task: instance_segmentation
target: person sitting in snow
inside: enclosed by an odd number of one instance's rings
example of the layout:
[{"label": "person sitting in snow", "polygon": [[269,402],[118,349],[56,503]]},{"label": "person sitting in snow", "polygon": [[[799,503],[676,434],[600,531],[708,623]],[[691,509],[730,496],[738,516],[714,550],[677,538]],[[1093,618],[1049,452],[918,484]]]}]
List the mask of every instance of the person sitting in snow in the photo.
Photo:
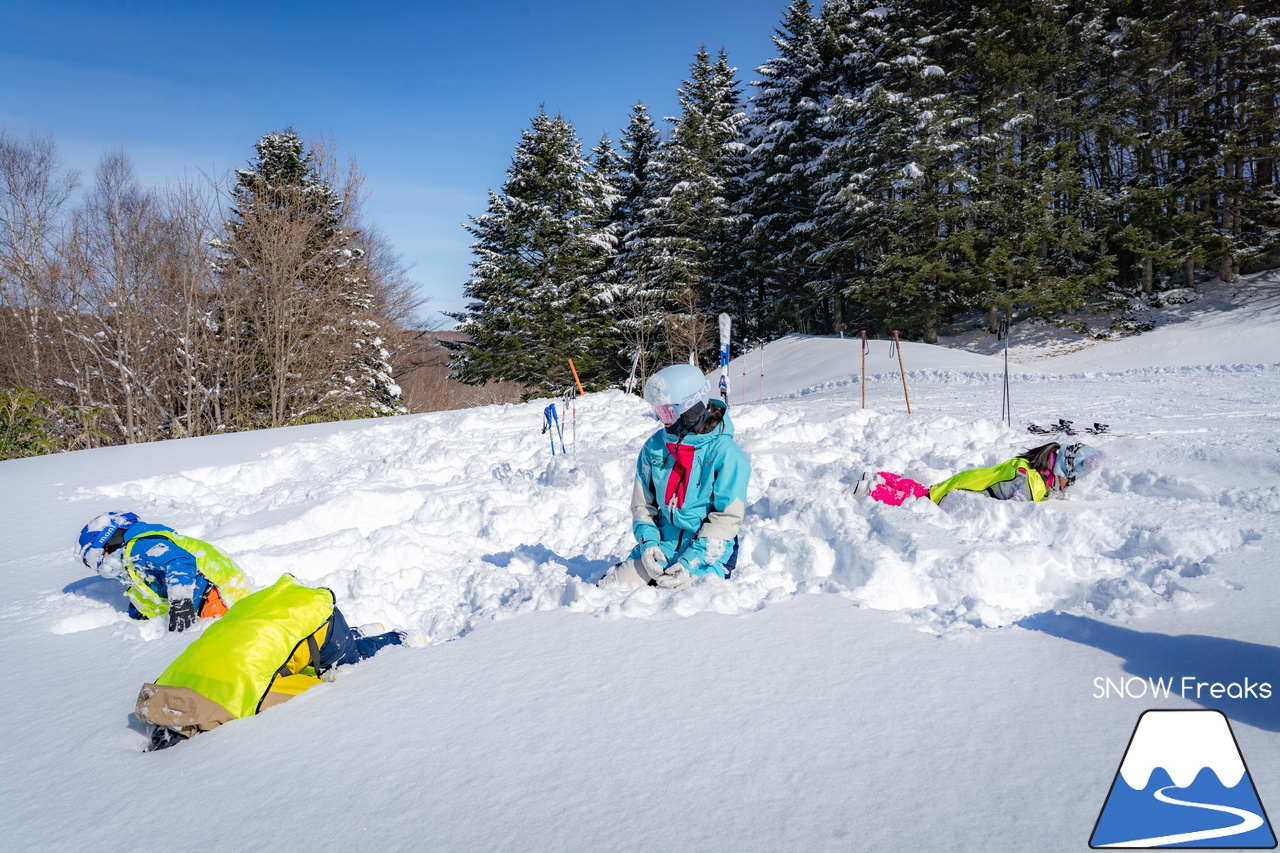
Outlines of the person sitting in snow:
[{"label": "person sitting in snow", "polygon": [[153,683],[144,684],[136,701],[135,716],[149,727],[147,752],[168,747],[234,719],[251,716],[319,684],[333,667],[364,661],[386,646],[403,644],[406,634],[394,631],[372,635],[349,627],[330,589],[307,587],[286,574],[270,587],[242,598],[186,648]]},{"label": "person sitting in snow", "polygon": [[963,471],[930,487],[891,472],[865,473],[855,488],[855,497],[864,497],[895,506],[903,504],[908,498],[928,498],[939,504],[948,493],[958,490],[984,493],[999,500],[1042,501],[1051,496],[1061,497],[1077,478],[1097,470],[1106,458],[1105,453],[1081,443],[1064,447],[1055,442],[1026,450],[1019,456],[994,466]]},{"label": "person sitting in snow", "polygon": [[79,553],[84,564],[104,577],[117,579],[125,585],[130,617],[137,619],[147,619],[167,615],[169,631],[185,631],[197,618],[219,617],[236,601],[250,592],[249,582],[232,560],[209,543],[179,534],[169,527],[143,522],[132,512],[107,512],[96,517],[85,526],[79,535]]},{"label": "person sitting in snow", "polygon": [[637,460],[632,502],[633,533],[637,544],[627,559],[610,569],[598,584],[622,584],[633,588],[647,585],[676,589],[687,587],[699,577],[709,574],[728,579],[736,566],[740,533],[751,469],[748,459],[733,439],[734,431],[725,403],[710,396],[710,383],[696,366],[679,363],[656,372],[646,382],[644,396],[664,425],[645,442]]}]

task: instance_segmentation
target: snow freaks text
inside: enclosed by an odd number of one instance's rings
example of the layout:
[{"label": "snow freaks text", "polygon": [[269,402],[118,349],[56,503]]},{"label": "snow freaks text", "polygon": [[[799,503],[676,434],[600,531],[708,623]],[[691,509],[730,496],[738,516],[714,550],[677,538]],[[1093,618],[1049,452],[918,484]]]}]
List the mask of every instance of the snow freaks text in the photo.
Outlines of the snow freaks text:
[{"label": "snow freaks text", "polygon": [[1098,677],[1093,680],[1094,691],[1092,695],[1095,699],[1119,698],[1126,699],[1144,699],[1178,697],[1192,700],[1215,699],[1270,699],[1272,695],[1272,683],[1254,681],[1247,677],[1240,681],[1224,682],[1203,681],[1194,676],[1184,676],[1180,678],[1133,677],[1123,678]]}]

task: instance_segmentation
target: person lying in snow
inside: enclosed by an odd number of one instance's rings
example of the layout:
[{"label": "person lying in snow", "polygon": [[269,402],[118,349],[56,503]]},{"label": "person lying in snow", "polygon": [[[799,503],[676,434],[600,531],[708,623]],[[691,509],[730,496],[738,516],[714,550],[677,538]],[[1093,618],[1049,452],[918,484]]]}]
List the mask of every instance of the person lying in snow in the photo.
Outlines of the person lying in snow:
[{"label": "person lying in snow", "polygon": [[1061,496],[1079,477],[1097,470],[1107,456],[1102,452],[1083,444],[1073,444],[1064,448],[1058,443],[1049,443],[1025,451],[1019,456],[994,466],[963,471],[931,487],[890,472],[866,473],[855,487],[855,497],[864,497],[895,506],[903,504],[908,498],[928,498],[939,504],[946,495],[955,490],[982,492],[999,500],[1028,501],[1042,501],[1051,496]]},{"label": "person lying in snow", "polygon": [[598,585],[622,584],[633,588],[648,585],[676,589],[687,587],[703,574],[729,578],[737,564],[739,531],[744,517],[746,496],[751,468],[746,456],[734,441],[734,430],[724,402],[710,397],[710,383],[696,366],[680,363],[663,369],[647,379],[644,396],[664,425],[645,442],[638,456],[632,499],[633,533],[637,544],[628,558],[610,569]]},{"label": "person lying in snow", "polygon": [[392,631],[366,637],[362,629],[351,629],[336,604],[331,589],[306,587],[287,574],[270,587],[242,598],[198,637],[154,681],[141,688],[134,715],[149,727],[147,752],[168,747],[234,719],[251,716],[315,686],[334,667],[367,659],[386,646],[403,644],[406,634]]},{"label": "person lying in snow", "polygon": [[221,616],[229,606],[249,593],[251,585],[232,560],[209,543],[179,534],[169,527],[143,522],[132,512],[107,512],[96,517],[85,526],[79,535],[79,553],[84,564],[104,577],[117,579],[125,585],[130,617],[137,619],[149,619],[167,614],[169,631],[184,631],[198,618]]}]

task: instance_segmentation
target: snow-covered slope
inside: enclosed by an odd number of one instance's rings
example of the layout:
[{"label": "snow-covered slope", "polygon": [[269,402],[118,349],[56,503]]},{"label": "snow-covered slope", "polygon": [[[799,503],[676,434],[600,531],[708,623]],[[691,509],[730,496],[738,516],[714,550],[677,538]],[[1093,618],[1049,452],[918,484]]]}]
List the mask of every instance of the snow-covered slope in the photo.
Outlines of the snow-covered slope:
[{"label": "snow-covered slope", "polygon": [[[1264,292],[1228,311],[1205,312],[1149,334],[1179,335],[1154,351],[1124,339],[1012,370],[1013,425],[1000,422],[1003,359],[918,344],[902,347],[912,413],[907,415],[898,363],[885,341],[872,342],[862,409],[859,341],[793,337],[768,345],[761,391],[758,350],[732,362],[732,417],[754,469],[740,571],[730,583],[707,578],[685,591],[596,589],[590,582],[629,550],[628,486],[637,447],[657,425],[642,403],[617,392],[587,395],[568,416],[568,455],[551,455],[538,403],[100,450],[0,463],[0,637],[9,665],[0,786],[0,826],[17,849],[240,849],[286,833],[289,849],[834,849],[1083,850],[1137,714],[1154,701],[1096,697],[1095,680],[1193,675],[1203,681],[1280,681],[1273,603],[1280,589],[1270,558],[1280,537],[1280,363],[1280,307]],[[71,551],[80,525],[102,509],[127,509],[222,545],[260,585],[286,572],[333,589],[352,624],[375,621],[423,632],[426,647],[391,649],[292,702],[159,754],[142,754],[143,733],[128,717],[136,692],[191,640],[127,618],[114,584],[88,576]],[[897,508],[853,501],[850,488],[864,469],[894,470],[928,482],[1039,443],[1026,421],[1108,422],[1115,434],[1087,439],[1110,455],[1102,475],[1080,484],[1070,500],[1030,506],[962,496],[943,511],[928,503]],[[1278,700],[1183,698],[1176,693],[1159,707],[1221,707],[1231,718],[1263,801],[1280,795]],[[1251,348],[1239,362],[1221,359],[1223,326]],[[217,814],[215,831],[193,816]]]}]

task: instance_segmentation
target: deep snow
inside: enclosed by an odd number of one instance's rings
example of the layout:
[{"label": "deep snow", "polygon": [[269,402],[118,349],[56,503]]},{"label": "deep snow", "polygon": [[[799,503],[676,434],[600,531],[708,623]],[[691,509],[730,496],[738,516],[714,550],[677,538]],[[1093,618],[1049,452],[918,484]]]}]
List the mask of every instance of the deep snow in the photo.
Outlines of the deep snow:
[{"label": "deep snow", "polygon": [[[884,341],[872,341],[862,410],[858,340],[788,337],[758,350],[731,363],[733,419],[754,469],[740,571],[730,583],[708,578],[681,592],[600,590],[589,584],[630,547],[627,501],[635,452],[657,424],[640,401],[614,391],[580,398],[566,434],[571,454],[552,458],[540,425],[545,402],[114,448],[0,463],[0,632],[9,672],[1,745],[0,828],[11,850],[244,849],[270,841],[286,849],[1083,850],[1139,713],[1147,708],[1218,707],[1228,714],[1263,803],[1280,803],[1280,698],[1195,699],[1195,682],[1280,682],[1274,555],[1280,535],[1280,281],[1262,276],[1159,313],[1154,332],[1069,349],[1046,335],[1014,347],[1012,427],[1000,422],[1002,358],[907,342],[902,351],[913,413],[907,415],[898,364]],[[130,716],[135,694],[191,640],[127,618],[114,583],[88,576],[71,549],[80,526],[103,509],[129,509],[220,545],[262,586],[285,571],[333,589],[352,624],[377,621],[422,632],[419,648],[391,649],[289,703],[158,754],[142,754],[143,732]],[[1080,483],[1069,500],[1026,506],[961,495],[943,511],[926,502],[899,508],[854,502],[850,488],[864,469],[892,470],[929,482],[1041,442],[1026,422],[1109,422],[1115,435],[1085,439],[1110,454],[1102,475]],[[1193,678],[1188,698],[1096,698],[1095,679],[1139,678]]]}]

